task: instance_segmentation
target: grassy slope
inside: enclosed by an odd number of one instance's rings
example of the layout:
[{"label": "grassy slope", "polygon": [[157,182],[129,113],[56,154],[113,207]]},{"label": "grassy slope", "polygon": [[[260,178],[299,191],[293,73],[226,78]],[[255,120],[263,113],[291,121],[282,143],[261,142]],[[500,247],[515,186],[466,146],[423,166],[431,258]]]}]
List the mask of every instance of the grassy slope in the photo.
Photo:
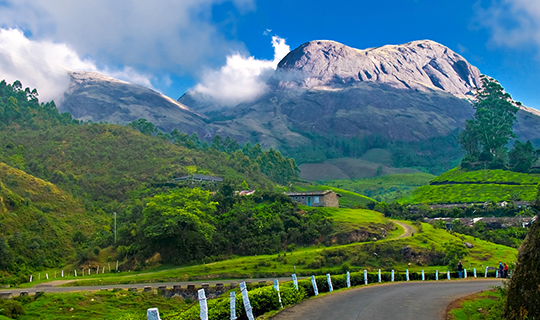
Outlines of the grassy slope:
[{"label": "grassy slope", "polygon": [[329,217],[334,218],[336,231],[345,233],[362,228],[367,228],[383,226],[390,222],[389,219],[384,218],[382,214],[374,211],[362,209],[336,208],[322,208],[318,210],[324,210]]},{"label": "grassy slope", "polygon": [[513,198],[518,198],[525,201],[529,201],[533,200],[536,194],[536,186],[540,181],[540,175],[536,174],[527,174],[501,170],[482,170],[469,172],[454,168],[433,180],[436,184],[419,187],[412,195],[399,200],[400,203],[425,203],[429,204],[442,203],[462,203],[511,200]]},{"label": "grassy slope", "polygon": [[[451,234],[444,230],[434,228],[428,224],[422,224],[423,232],[409,238],[380,240],[376,242],[358,243],[348,245],[327,247],[322,246],[303,248],[286,255],[265,255],[242,257],[232,257],[231,259],[207,264],[190,266],[160,271],[153,273],[135,274],[135,273],[120,275],[115,274],[93,275],[88,278],[92,280],[78,281],[76,285],[99,285],[119,283],[152,282],[160,282],[182,280],[233,278],[242,277],[270,277],[284,275],[289,275],[294,272],[305,275],[330,273],[334,274],[341,273],[342,262],[350,264],[353,271],[366,269],[373,270],[380,268],[384,270],[394,269],[401,272],[407,269],[413,271],[426,270],[434,270],[447,271],[447,266],[428,266],[417,263],[413,260],[404,260],[397,263],[385,257],[386,252],[400,253],[401,248],[408,246],[417,251],[442,250],[447,242],[471,242],[475,247],[467,250],[469,255],[462,259],[464,266],[468,268],[476,268],[480,274],[484,266],[496,266],[499,261],[511,262],[516,260],[517,250],[467,236]],[[326,259],[321,268],[311,268],[312,263]],[[354,262],[360,256],[361,266]],[[379,251],[378,257],[373,255],[374,250]]]},{"label": "grassy slope", "polygon": [[[500,292],[492,290],[486,291],[469,296],[465,301],[463,301],[460,307],[449,312],[450,317],[448,319],[462,320],[477,319],[498,319],[502,318],[502,308],[503,304],[499,301],[502,297]],[[490,318],[486,318],[489,311]]]},{"label": "grassy slope", "polygon": [[88,234],[104,221],[100,218],[92,217],[90,213],[85,211],[81,204],[52,184],[27,174],[22,171],[0,163],[0,226],[0,236],[4,236],[14,251],[14,259],[19,262],[31,260],[37,256],[42,256],[35,266],[51,266],[57,263],[63,263],[75,253],[71,239],[76,230],[80,230]]},{"label": "grassy slope", "polygon": [[402,197],[417,189],[418,187],[426,185],[437,176],[426,173],[414,173],[412,174],[390,174],[371,178],[347,180],[347,179],[334,180],[324,181],[325,184],[333,187],[345,189],[363,195],[374,198],[379,201],[389,202]]},{"label": "grassy slope", "polygon": [[298,186],[294,189],[299,192],[306,192],[317,191],[332,190],[338,193],[343,196],[339,199],[340,207],[353,207],[359,204],[365,205],[371,202],[377,202],[370,198],[360,194],[343,189],[338,188],[324,185],[307,185],[305,186]]}]

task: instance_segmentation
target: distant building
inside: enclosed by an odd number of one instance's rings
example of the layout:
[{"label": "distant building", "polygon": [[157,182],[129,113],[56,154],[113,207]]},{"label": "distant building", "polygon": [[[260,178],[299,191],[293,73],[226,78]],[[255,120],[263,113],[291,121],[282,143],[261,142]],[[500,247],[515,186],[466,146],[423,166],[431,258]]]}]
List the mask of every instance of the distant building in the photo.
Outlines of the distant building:
[{"label": "distant building", "polygon": [[314,207],[339,207],[339,199],[341,195],[331,190],[324,190],[326,191],[308,192],[296,192],[284,193],[287,195],[293,200],[303,205]]},{"label": "distant building", "polygon": [[184,177],[175,178],[174,181],[183,181],[202,182],[223,182],[224,179],[222,177],[212,176],[201,175],[197,174],[193,174],[193,175],[184,176]]}]

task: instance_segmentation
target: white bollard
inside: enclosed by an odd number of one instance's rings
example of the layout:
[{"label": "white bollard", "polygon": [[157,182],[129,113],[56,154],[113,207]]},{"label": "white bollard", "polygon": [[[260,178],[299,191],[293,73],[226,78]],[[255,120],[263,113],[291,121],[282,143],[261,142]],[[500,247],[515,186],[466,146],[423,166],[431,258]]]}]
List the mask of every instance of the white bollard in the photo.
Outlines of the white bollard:
[{"label": "white bollard", "polygon": [[89,268],[88,271],[88,275],[91,275],[91,268]]},{"label": "white bollard", "polygon": [[318,294],[318,290],[316,282],[315,277],[313,274],[311,277],[311,280],[314,291],[315,296],[319,295]]},{"label": "white bollard", "polygon": [[409,271],[410,270],[406,269],[406,281],[409,281]]},{"label": "white bollard", "polygon": [[233,291],[231,292],[230,293],[230,318],[231,320],[235,320],[237,319],[236,315],[235,302],[235,292]]},{"label": "white bollard", "polygon": [[331,283],[331,278],[330,274],[326,274],[328,284],[329,288],[329,292],[332,292],[333,290],[332,281]]},{"label": "white bollard", "polygon": [[156,308],[149,308],[151,309],[147,309],[147,320],[161,320],[158,309]]},{"label": "white bollard", "polygon": [[117,259],[116,266],[116,271],[118,271],[118,261]]},{"label": "white bollard", "polygon": [[485,278],[487,278],[488,273],[488,269],[486,266],[485,273]]},{"label": "white bollard", "polygon": [[[499,270],[496,270],[496,278],[499,278]],[[48,279],[48,278],[47,277],[47,279]]]},{"label": "white bollard", "polygon": [[298,286],[298,282],[296,274],[293,274],[292,276],[293,282],[296,288],[296,290],[299,290]]},{"label": "white bollard", "polygon": [[350,276],[350,275],[349,271],[347,271],[347,275],[346,279],[347,283],[347,287],[351,287]]},{"label": "white bollard", "polygon": [[364,280],[366,286],[368,283],[367,270],[364,270]]},{"label": "white bollard", "polygon": [[208,320],[208,309],[206,297],[204,289],[200,289],[199,291],[198,289],[198,298],[200,306],[200,319],[203,320]]},{"label": "white bollard", "polygon": [[103,266],[102,270],[102,274],[104,274],[105,266]]},{"label": "white bollard", "polygon": [[32,282],[33,275],[31,275],[29,281],[30,282]]},{"label": "white bollard", "polygon": [[392,270],[391,273],[391,282],[394,282],[394,270]]},{"label": "white bollard", "polygon": [[77,271],[75,269],[74,272],[75,277],[77,277]]},{"label": "white bollard", "polygon": [[49,278],[48,273],[46,273],[46,278],[48,281]]},{"label": "white bollard", "polygon": [[422,272],[422,281],[425,281],[425,274],[423,269]]},{"label": "white bollard", "polygon": [[277,279],[275,279],[274,282],[274,289],[277,291],[278,295],[278,300],[280,304],[281,308],[283,308],[282,300],[281,299],[279,287],[279,283]]},{"label": "white bollard", "polygon": [[474,274],[474,277],[477,278],[477,275],[475,267],[473,270]]},{"label": "white bollard", "polygon": [[247,288],[245,282],[241,282],[240,284],[240,288],[242,293],[243,301],[246,313],[247,316],[249,320],[254,320],[254,318],[252,308],[249,299]]},{"label": "white bollard", "polygon": [[64,276],[64,270],[62,270],[61,275],[62,279]]},{"label": "white bollard", "polygon": [[467,276],[467,271],[468,270],[464,269],[464,277],[466,280]]},{"label": "white bollard", "polygon": [[382,282],[381,273],[381,269],[379,269],[378,272],[378,282],[381,283]]},{"label": "white bollard", "polygon": [[440,280],[439,279],[438,269],[437,271],[436,269],[436,281]]},{"label": "white bollard", "polygon": [[447,271],[447,279],[450,280],[451,280],[450,275],[450,271]]}]

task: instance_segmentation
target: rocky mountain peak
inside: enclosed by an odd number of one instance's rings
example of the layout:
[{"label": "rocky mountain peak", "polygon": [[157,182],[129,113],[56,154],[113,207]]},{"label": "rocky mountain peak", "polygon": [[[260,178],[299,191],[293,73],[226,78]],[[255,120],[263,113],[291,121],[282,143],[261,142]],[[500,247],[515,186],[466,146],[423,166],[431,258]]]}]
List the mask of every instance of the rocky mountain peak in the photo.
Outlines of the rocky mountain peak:
[{"label": "rocky mountain peak", "polygon": [[440,90],[462,98],[471,98],[476,87],[480,85],[480,73],[477,68],[471,65],[462,57],[448,48],[436,42],[428,40],[415,41],[400,45],[387,45],[380,47],[361,50],[349,47],[334,41],[322,40],[308,42],[293,50],[279,63],[278,68],[268,83],[284,88],[327,89],[353,85],[358,82],[375,82],[389,85],[395,88],[425,91]]}]

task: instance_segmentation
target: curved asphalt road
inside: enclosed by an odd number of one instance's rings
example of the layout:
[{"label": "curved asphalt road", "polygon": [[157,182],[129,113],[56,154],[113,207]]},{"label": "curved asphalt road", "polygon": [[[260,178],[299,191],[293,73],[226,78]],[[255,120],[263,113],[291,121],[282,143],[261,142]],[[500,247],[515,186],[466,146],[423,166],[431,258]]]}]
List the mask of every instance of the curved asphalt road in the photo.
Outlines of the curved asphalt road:
[{"label": "curved asphalt road", "polygon": [[459,281],[401,282],[392,284],[363,287],[347,290],[308,300],[296,306],[284,310],[271,319],[279,320],[302,319],[316,320],[320,319],[375,320],[429,320],[444,319],[444,310],[452,301],[464,296],[489,289],[490,286],[501,285],[501,281],[493,280],[463,280]]}]

